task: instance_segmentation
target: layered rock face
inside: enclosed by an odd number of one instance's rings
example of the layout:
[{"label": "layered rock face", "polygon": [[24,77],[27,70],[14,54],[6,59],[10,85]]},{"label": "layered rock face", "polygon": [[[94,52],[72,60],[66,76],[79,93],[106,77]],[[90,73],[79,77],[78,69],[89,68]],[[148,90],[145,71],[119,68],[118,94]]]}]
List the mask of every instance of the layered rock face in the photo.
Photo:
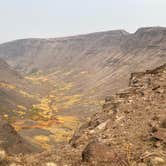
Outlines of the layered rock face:
[{"label": "layered rock face", "polygon": [[[106,100],[102,110],[94,115],[88,122],[81,126],[79,130],[75,132],[73,137],[70,142],[70,145],[59,146],[54,152],[46,152],[36,156],[26,156],[27,165],[42,165],[51,163],[55,165],[71,165],[75,166],[79,165],[110,166],[128,166],[132,165],[137,166],[165,166],[166,164],[166,128],[165,124],[166,120],[166,64],[165,64],[153,70],[149,70],[145,72],[131,73],[130,84],[129,88],[121,91],[112,96],[106,97]],[[28,162],[30,157],[34,163]]]}]

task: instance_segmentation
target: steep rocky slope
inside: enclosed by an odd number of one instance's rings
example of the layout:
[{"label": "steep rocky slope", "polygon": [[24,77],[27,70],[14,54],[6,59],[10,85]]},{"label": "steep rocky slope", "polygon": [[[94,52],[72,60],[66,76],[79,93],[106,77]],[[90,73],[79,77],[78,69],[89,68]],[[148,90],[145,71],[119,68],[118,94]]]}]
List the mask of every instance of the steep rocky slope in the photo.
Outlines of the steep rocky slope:
[{"label": "steep rocky slope", "polygon": [[[165,127],[166,117],[166,64],[153,70],[149,70],[145,72],[132,73],[130,80],[130,84],[129,88],[117,93],[113,96],[107,97],[102,111],[91,118],[92,119],[78,130],[71,141],[71,143],[74,147],[83,149],[86,147],[83,153],[83,160],[90,162],[91,160],[95,160],[98,164],[106,161],[103,160],[109,160],[109,156],[104,156],[107,158],[102,158],[93,148],[101,148],[107,145],[114,152],[119,155],[121,154],[126,155],[128,164],[131,165],[134,161],[141,162],[142,161],[150,164],[155,165],[152,158],[161,157],[163,162],[162,166],[166,164],[166,151],[165,147],[166,139],[166,131]],[[107,165],[111,164],[110,160]]]},{"label": "steep rocky slope", "polygon": [[70,142],[70,145],[57,146],[55,151],[46,152],[36,155],[30,155],[19,158],[17,157],[11,158],[10,162],[14,162],[21,165],[44,165],[71,165],[75,166],[79,165],[110,166],[132,166],[130,165],[139,166],[166,166],[166,97],[166,63],[158,68],[144,72],[132,73],[131,75],[129,88],[123,90],[111,96],[106,97],[102,110],[94,115],[88,122],[81,126],[79,130],[75,132],[73,137]]}]

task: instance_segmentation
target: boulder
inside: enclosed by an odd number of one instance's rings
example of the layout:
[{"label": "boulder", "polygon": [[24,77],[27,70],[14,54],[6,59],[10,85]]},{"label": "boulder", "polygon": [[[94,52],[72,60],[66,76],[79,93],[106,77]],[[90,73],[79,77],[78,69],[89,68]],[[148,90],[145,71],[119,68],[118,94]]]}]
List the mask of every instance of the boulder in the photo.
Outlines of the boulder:
[{"label": "boulder", "polygon": [[164,128],[166,128],[166,119],[164,119],[161,123],[161,127]]},{"label": "boulder", "polygon": [[109,146],[102,143],[96,142],[95,141],[90,143],[85,147],[85,148],[82,153],[82,158],[83,162],[87,162],[100,165],[100,164],[104,164],[105,163],[107,165],[115,165],[116,163],[116,166],[125,165],[123,166],[127,165],[127,162],[121,160],[121,159],[115,151]]},{"label": "boulder", "polygon": [[165,166],[166,165],[166,161],[162,158],[158,157],[155,157],[151,159],[150,162],[152,165],[153,166]]}]

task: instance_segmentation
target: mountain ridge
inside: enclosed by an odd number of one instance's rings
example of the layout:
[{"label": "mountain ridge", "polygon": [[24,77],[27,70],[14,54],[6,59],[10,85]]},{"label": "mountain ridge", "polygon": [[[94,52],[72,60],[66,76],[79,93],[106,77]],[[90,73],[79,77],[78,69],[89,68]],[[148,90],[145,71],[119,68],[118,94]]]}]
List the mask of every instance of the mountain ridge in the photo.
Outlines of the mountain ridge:
[{"label": "mountain ridge", "polygon": [[0,44],[1,45],[13,42],[28,40],[48,40],[63,39],[70,38],[79,37],[91,35],[96,34],[108,33],[119,32],[119,33],[128,35],[129,34],[135,34],[139,32],[139,31],[152,30],[152,29],[159,30],[165,29],[165,27],[159,26],[152,26],[150,27],[143,27],[139,28],[134,32],[129,32],[124,29],[120,29],[116,30],[115,29],[111,30],[100,31],[85,33],[81,34],[77,34],[71,35],[60,37],[42,38],[38,37],[40,38],[37,37],[36,39],[35,37],[25,38],[13,40],[1,43]]}]

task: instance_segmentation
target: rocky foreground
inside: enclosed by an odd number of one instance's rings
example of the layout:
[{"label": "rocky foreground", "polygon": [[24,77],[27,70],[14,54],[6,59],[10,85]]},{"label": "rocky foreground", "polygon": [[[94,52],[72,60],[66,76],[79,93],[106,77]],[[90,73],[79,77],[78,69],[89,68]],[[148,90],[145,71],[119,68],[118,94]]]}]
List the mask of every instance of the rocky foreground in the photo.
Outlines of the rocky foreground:
[{"label": "rocky foreground", "polygon": [[107,96],[102,110],[96,114],[76,132],[68,145],[60,145],[53,151],[34,154],[21,155],[17,156],[7,155],[5,151],[1,149],[0,155],[1,165],[20,166],[75,166],[79,165],[86,166],[150,166],[166,166],[166,64],[165,64],[153,70],[149,70],[145,72],[132,73],[130,79],[129,88],[122,91],[112,96]]}]

